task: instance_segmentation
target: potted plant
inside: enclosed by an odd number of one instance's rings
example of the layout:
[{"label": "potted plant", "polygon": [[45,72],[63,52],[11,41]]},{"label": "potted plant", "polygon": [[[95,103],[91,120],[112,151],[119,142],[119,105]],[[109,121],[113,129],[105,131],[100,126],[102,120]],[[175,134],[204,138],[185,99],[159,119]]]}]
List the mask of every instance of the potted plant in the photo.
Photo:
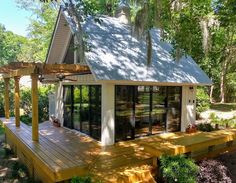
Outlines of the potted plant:
[{"label": "potted plant", "polygon": [[60,127],[60,123],[59,118],[58,120],[57,118],[53,120],[53,125],[56,127]]},{"label": "potted plant", "polygon": [[60,120],[53,115],[50,116],[50,121],[52,121],[53,125],[53,126],[58,127],[60,127]]},{"label": "potted plant", "polygon": [[194,124],[189,124],[187,128],[186,129],[186,133],[195,133],[197,130],[197,126]]}]

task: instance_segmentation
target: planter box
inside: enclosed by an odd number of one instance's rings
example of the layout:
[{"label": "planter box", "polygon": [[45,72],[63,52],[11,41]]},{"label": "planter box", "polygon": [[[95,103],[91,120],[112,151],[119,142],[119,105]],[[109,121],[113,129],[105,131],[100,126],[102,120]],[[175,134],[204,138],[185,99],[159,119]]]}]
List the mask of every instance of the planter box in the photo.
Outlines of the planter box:
[{"label": "planter box", "polygon": [[190,134],[191,133],[196,133],[197,131],[197,129],[195,128],[187,128],[186,131],[186,133]]}]

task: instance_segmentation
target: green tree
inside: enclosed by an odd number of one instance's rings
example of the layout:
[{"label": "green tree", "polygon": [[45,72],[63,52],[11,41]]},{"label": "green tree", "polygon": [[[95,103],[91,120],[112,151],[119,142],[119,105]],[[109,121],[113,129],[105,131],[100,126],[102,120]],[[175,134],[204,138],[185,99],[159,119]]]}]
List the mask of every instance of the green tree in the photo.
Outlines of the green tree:
[{"label": "green tree", "polygon": [[23,44],[27,41],[24,37],[20,36],[17,35],[11,32],[6,30],[4,26],[0,24],[0,64],[2,65],[7,63],[12,62],[17,60],[17,55],[21,52],[21,48]]},{"label": "green tree", "polygon": [[18,55],[18,60],[22,61],[31,62],[39,61],[41,62],[45,61],[48,48],[49,48],[50,41],[52,37],[52,33],[54,28],[57,15],[58,7],[53,4],[49,3],[41,3],[40,1],[36,1],[29,3],[27,2],[29,1],[17,1],[18,4],[20,8],[24,8],[28,11],[32,12],[32,18],[30,19],[30,23],[28,27],[28,41],[22,46],[22,50],[21,54]]}]

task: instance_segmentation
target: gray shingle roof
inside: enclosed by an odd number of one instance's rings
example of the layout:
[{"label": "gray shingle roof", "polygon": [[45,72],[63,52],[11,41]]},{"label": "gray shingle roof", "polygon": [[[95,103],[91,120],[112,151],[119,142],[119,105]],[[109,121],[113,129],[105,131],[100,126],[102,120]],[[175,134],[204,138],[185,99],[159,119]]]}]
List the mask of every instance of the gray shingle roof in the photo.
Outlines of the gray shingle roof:
[{"label": "gray shingle roof", "polygon": [[146,50],[145,41],[139,41],[131,35],[131,27],[120,23],[117,18],[103,16],[99,19],[103,22],[100,24],[95,22],[93,19],[89,18],[83,26],[84,31],[86,32],[88,45],[90,49],[86,54],[86,60],[92,72],[97,80],[108,80],[133,81],[150,82],[173,83],[184,83],[204,85],[208,85],[212,84],[211,80],[207,76],[194,61],[190,56],[183,56],[178,62],[173,59],[172,55],[173,47],[166,42],[161,41],[160,36],[160,31],[154,28],[151,32],[153,43],[152,61],[151,65],[147,68]]}]

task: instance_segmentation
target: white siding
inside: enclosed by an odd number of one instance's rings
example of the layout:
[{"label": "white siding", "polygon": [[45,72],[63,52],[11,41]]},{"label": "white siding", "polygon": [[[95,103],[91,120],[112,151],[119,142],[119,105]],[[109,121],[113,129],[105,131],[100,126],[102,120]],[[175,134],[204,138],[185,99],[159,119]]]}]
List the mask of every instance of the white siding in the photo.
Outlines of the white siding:
[{"label": "white siding", "polygon": [[55,93],[50,93],[52,94],[48,94],[49,106],[49,119],[51,115],[54,115],[55,117],[56,113],[56,108],[55,110],[56,106],[56,97]]},{"label": "white siding", "polygon": [[195,124],[196,118],[196,91],[197,87],[195,86],[183,86],[182,89],[182,108],[181,125],[181,131],[185,131],[189,124]]},{"label": "white siding", "polygon": [[57,23],[56,27],[52,40],[51,46],[50,46],[48,55],[46,63],[50,64],[57,63],[61,63],[64,58],[67,49],[70,41],[71,35],[72,35],[70,29],[64,16],[61,12],[58,20],[58,25]]},{"label": "white siding", "polygon": [[101,144],[104,146],[109,145],[113,145],[115,142],[115,111],[114,113],[115,107],[115,88],[114,84],[103,84],[102,87],[102,117],[101,140]]},{"label": "white siding", "polygon": [[64,107],[63,104],[63,87],[61,82],[57,85],[56,86],[56,105],[55,109],[56,113],[55,115],[57,119],[58,118],[60,121],[61,125],[63,125],[63,110],[64,112],[63,107]]}]

